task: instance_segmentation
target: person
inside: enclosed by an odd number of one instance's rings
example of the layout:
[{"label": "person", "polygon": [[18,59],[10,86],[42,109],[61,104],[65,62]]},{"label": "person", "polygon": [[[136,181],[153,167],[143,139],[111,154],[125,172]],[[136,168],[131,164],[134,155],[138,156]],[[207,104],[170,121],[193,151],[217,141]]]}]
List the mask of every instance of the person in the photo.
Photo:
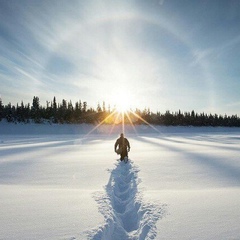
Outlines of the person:
[{"label": "person", "polygon": [[125,157],[128,157],[128,153],[130,150],[130,144],[127,138],[125,138],[123,133],[121,133],[120,136],[121,137],[117,139],[114,146],[115,152],[121,156],[120,160],[123,161]]}]

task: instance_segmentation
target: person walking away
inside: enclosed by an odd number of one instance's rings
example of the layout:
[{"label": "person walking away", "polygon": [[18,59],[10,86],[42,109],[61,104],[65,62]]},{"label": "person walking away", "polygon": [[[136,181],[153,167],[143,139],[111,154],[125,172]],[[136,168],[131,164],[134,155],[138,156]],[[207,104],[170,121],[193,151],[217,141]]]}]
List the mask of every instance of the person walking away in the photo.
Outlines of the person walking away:
[{"label": "person walking away", "polygon": [[127,138],[125,138],[123,133],[121,133],[120,136],[121,137],[117,139],[114,146],[114,149],[117,154],[120,154],[120,160],[123,161],[125,157],[128,157],[128,153],[130,150],[130,144]]}]

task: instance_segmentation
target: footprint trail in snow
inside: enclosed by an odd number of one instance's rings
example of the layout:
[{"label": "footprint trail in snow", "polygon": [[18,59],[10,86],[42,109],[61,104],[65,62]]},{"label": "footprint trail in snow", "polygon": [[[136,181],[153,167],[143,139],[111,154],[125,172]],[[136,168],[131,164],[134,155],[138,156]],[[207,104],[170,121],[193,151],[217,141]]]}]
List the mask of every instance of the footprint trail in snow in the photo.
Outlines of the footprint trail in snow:
[{"label": "footprint trail in snow", "polygon": [[108,183],[105,187],[105,193],[96,193],[94,197],[99,206],[99,210],[103,215],[105,220],[105,224],[88,233],[89,238],[93,240],[140,240],[155,239],[156,235],[156,223],[158,219],[163,217],[165,211],[163,206],[157,204],[153,204],[148,202],[144,202],[138,187],[140,181],[138,177],[138,168],[132,164],[132,160],[127,163],[121,162],[117,163],[115,168],[110,171],[111,175]]}]

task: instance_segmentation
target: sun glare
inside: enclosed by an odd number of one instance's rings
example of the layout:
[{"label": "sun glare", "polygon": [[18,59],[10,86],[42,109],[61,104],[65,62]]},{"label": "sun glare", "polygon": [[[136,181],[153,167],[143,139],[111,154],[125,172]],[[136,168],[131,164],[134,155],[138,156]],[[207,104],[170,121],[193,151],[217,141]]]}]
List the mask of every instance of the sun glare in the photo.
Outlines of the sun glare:
[{"label": "sun glare", "polygon": [[117,111],[122,113],[123,112],[127,112],[128,109],[129,111],[129,105],[128,101],[127,101],[124,99],[120,99],[118,103],[116,105],[116,109]]},{"label": "sun glare", "polygon": [[116,111],[120,113],[124,113],[130,110],[130,107],[133,101],[133,99],[130,95],[129,93],[123,91],[119,94],[115,95],[113,101],[114,102]]},{"label": "sun glare", "polygon": [[119,89],[118,93],[113,93],[111,94],[109,99],[111,103],[114,107],[110,113],[99,123],[85,135],[87,136],[89,135],[104,124],[112,124],[112,127],[109,133],[110,134],[111,134],[115,126],[119,126],[120,123],[122,127],[122,128],[121,132],[125,133],[125,125],[129,125],[132,126],[133,130],[137,133],[137,131],[134,125],[137,122],[141,122],[147,125],[156,131],[160,133],[158,129],[157,129],[143,118],[131,109],[135,106],[136,106],[136,101],[134,98],[134,92],[130,93],[130,92],[125,90],[121,92]]}]

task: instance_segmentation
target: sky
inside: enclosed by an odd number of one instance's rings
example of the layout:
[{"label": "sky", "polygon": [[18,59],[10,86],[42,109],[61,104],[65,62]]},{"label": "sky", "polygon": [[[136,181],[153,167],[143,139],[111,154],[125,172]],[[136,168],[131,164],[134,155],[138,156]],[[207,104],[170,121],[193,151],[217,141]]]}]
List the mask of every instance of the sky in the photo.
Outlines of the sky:
[{"label": "sky", "polygon": [[96,108],[98,103],[104,102],[112,107],[120,101],[126,101],[131,109],[140,109],[149,108],[154,112],[158,111],[163,112],[167,111],[174,112],[179,110],[233,115],[240,115],[240,12],[240,1],[236,0],[103,0],[40,0],[0,0],[0,94],[3,104],[32,103],[33,96],[38,96],[42,105],[56,97],[58,103],[65,99],[74,102],[81,100],[87,102],[89,107]]}]

